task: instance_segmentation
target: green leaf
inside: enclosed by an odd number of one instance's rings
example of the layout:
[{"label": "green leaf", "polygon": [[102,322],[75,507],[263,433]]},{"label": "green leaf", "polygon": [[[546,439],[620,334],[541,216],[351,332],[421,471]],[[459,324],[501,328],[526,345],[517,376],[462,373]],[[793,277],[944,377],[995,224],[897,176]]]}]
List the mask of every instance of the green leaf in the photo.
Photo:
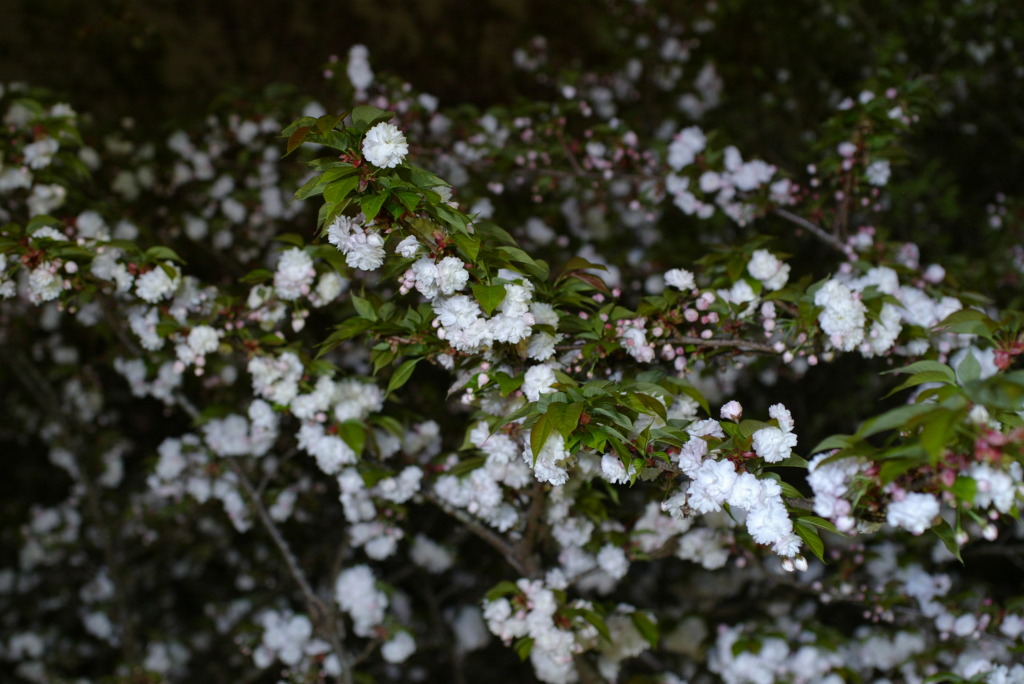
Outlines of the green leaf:
[{"label": "green leaf", "polygon": [[393,193],[395,197],[399,200],[406,209],[411,212],[415,211],[421,199],[419,195],[413,192],[398,190]]},{"label": "green leaf", "polygon": [[63,224],[60,220],[50,215],[44,214],[40,215],[37,215],[31,218],[26,226],[25,233],[31,235],[39,228],[46,226],[56,227],[60,228]]},{"label": "green leaf", "polygon": [[993,341],[993,332],[998,328],[998,324],[984,313],[974,309],[961,309],[951,314],[933,327],[933,330],[947,330],[951,332],[967,334],[974,334]]},{"label": "green leaf", "polygon": [[327,184],[341,178],[355,174],[356,170],[350,163],[342,163],[339,165],[325,170],[320,176],[313,179],[318,181],[322,184]]},{"label": "green leaf", "polygon": [[474,235],[466,233],[456,233],[453,238],[456,246],[460,253],[470,262],[475,262],[478,256],[481,244],[479,238]]},{"label": "green leaf", "polygon": [[336,127],[343,117],[340,115],[325,115],[318,118],[316,123],[316,127],[319,133],[324,134]]},{"label": "green leaf", "polygon": [[304,238],[300,235],[296,233],[286,233],[272,238],[276,241],[292,245],[299,248],[304,247]]},{"label": "green leaf", "polygon": [[769,427],[776,427],[773,425],[766,422],[749,419],[744,419],[739,425],[741,435],[745,438],[750,438],[756,431]]},{"label": "green leaf", "polygon": [[962,386],[979,379],[981,374],[981,365],[975,357],[972,351],[968,348],[966,354],[959,364],[956,369],[956,375],[959,382]]},{"label": "green leaf", "polygon": [[411,378],[416,366],[421,359],[416,358],[404,361],[395,371],[390,378],[386,391],[386,395],[390,395],[394,391],[400,388]]},{"label": "green leaf", "polygon": [[276,334],[267,334],[260,337],[259,340],[260,344],[264,346],[280,346],[285,344],[285,340],[280,336]]},{"label": "green leaf", "polygon": [[667,414],[665,406],[656,398],[648,394],[641,392],[636,392],[631,395],[645,408],[647,413],[652,413],[663,420],[667,420]]},{"label": "green leaf", "polygon": [[824,549],[824,545],[820,538],[817,531],[813,525],[801,518],[794,519],[794,529],[804,542],[812,553],[821,561],[825,562],[823,555]]},{"label": "green leaf", "polygon": [[931,372],[943,374],[949,383],[955,382],[955,376],[951,368],[945,364],[932,360],[921,360],[897,369],[885,371],[881,374],[906,374],[911,375],[926,372]]},{"label": "green leaf", "polygon": [[351,192],[359,185],[359,177],[354,175],[350,175],[331,183],[324,188],[323,193],[325,201],[336,204],[346,199]]},{"label": "green leaf", "polygon": [[385,342],[381,345],[377,345],[371,353],[371,358],[373,362],[373,375],[377,375],[383,368],[390,365],[398,355],[396,350],[392,349],[388,343]]},{"label": "green leaf", "polygon": [[976,681],[974,680],[967,680],[960,676],[950,672],[942,672],[930,676],[923,680],[925,684],[961,684],[967,682]]},{"label": "green leaf", "polygon": [[155,332],[161,337],[165,337],[181,329],[181,325],[171,318],[170,320],[165,320],[158,323],[155,328]]},{"label": "green leaf", "polygon": [[494,601],[505,596],[519,593],[520,590],[516,584],[510,581],[504,580],[506,581],[501,581],[489,590],[485,596],[486,601]]},{"label": "green leaf", "polygon": [[467,232],[468,220],[462,213],[444,204],[439,204],[434,207],[434,211],[439,219],[450,226],[457,232]]},{"label": "green leaf", "polygon": [[834,525],[834,524],[827,520],[816,516],[806,515],[799,518],[801,520],[820,529],[822,529],[833,533],[840,534]]},{"label": "green leaf", "polygon": [[151,247],[144,252],[144,258],[149,262],[154,263],[158,261],[171,261],[183,264],[186,263],[174,250],[166,246],[159,245]]},{"label": "green leaf", "polygon": [[804,458],[792,452],[789,457],[771,465],[773,467],[793,467],[807,469],[809,466],[809,462]]},{"label": "green leaf", "polygon": [[886,397],[896,394],[906,389],[928,383],[952,384],[956,381],[950,368],[945,367],[947,372],[943,372],[935,370],[926,370],[913,375],[888,393]]},{"label": "green leaf", "polygon": [[394,112],[385,110],[369,105],[359,105],[352,110],[351,115],[353,125],[360,133],[364,133],[377,124],[391,119],[395,116]]},{"label": "green leaf", "polygon": [[944,453],[951,436],[959,424],[966,415],[966,411],[952,411],[944,410],[939,411],[924,424],[919,437],[920,443],[928,454],[933,464],[938,462]]},{"label": "green leaf", "polygon": [[548,404],[546,411],[539,418],[531,430],[531,448],[535,461],[543,447],[552,433],[556,432],[566,437],[576,428],[583,411],[583,403],[570,404],[562,402]]},{"label": "green leaf", "polygon": [[503,397],[507,397],[512,392],[518,389],[523,384],[524,380],[523,376],[518,376],[514,377],[502,371],[499,371],[492,374],[492,378],[499,384],[500,390]]},{"label": "green leaf", "polygon": [[609,642],[611,642],[611,634],[604,619],[596,611],[588,609],[584,609],[580,611],[579,615],[594,627],[598,631],[599,635]]},{"label": "green leaf", "polygon": [[935,406],[928,404],[913,404],[898,407],[865,421],[859,430],[854,435],[854,439],[863,439],[881,432],[905,426],[911,420],[935,410]]},{"label": "green leaf", "polygon": [[497,307],[504,299],[506,295],[506,289],[504,285],[495,285],[473,284],[472,290],[477,301],[486,314],[490,316]]},{"label": "green leaf", "polygon": [[535,260],[524,251],[518,247],[506,246],[499,246],[496,251],[503,257],[512,262],[522,265],[527,273],[536,277],[542,280],[546,280],[548,276],[548,267],[544,262]]},{"label": "green leaf", "polygon": [[370,321],[377,321],[377,312],[373,305],[369,300],[351,293],[350,298],[357,313],[362,317]]},{"label": "green leaf", "polygon": [[534,643],[534,639],[530,637],[522,637],[516,641],[513,648],[520,660],[525,661],[530,655]]},{"label": "green leaf", "polygon": [[463,477],[485,465],[487,460],[487,456],[481,455],[474,457],[464,459],[448,470],[446,474],[459,478]]},{"label": "green leaf", "polygon": [[362,454],[365,445],[366,435],[366,431],[365,427],[361,421],[353,420],[346,420],[338,425],[338,434],[347,445],[355,452],[357,456]]},{"label": "green leaf", "polygon": [[292,132],[288,139],[285,156],[287,156],[303,144],[311,133],[311,126],[301,126]]},{"label": "green leaf", "polygon": [[976,480],[970,477],[964,476],[958,476],[950,490],[956,497],[960,501],[969,504],[973,502],[978,490],[978,485]]},{"label": "green leaf", "polygon": [[[1024,383],[1019,371],[997,375],[980,382],[974,383],[964,388],[964,392],[972,402],[984,405],[990,409],[996,408],[1015,413],[1024,409]],[[1007,416],[1004,416],[1002,421],[1013,420]]]},{"label": "green leaf", "polygon": [[530,438],[530,446],[533,457],[533,464],[535,465],[541,451],[554,430],[554,419],[543,413],[531,429]]},{"label": "green leaf", "polygon": [[652,649],[657,649],[659,641],[659,630],[657,625],[650,617],[647,613],[638,610],[633,612],[631,616],[634,625],[640,633],[648,642]]},{"label": "green leaf", "polygon": [[951,554],[959,561],[963,564],[963,560],[961,554],[959,545],[956,540],[956,533],[950,524],[944,520],[940,520],[940,523],[932,527],[931,530],[943,543]]},{"label": "green leaf", "polygon": [[880,466],[879,475],[879,481],[882,486],[887,485],[903,474],[914,468],[923,464],[925,459],[918,457],[905,457],[907,458],[888,459]]},{"label": "green leaf", "polygon": [[375,219],[388,196],[387,191],[373,195],[368,195],[360,197],[360,206],[365,216],[368,223]]},{"label": "green leaf", "polygon": [[272,272],[266,269],[255,269],[239,279],[239,282],[246,284],[258,284],[273,279],[274,275]]},{"label": "green leaf", "polygon": [[559,278],[560,279],[565,277],[574,271],[590,269],[594,269],[606,271],[608,270],[605,265],[593,263],[579,256],[573,256],[565,265],[563,271]]},{"label": "green leaf", "polygon": [[325,340],[320,345],[318,350],[317,359],[343,342],[364,332],[372,326],[372,321],[359,317],[353,317],[344,321],[336,327],[333,333]]},{"label": "green leaf", "polygon": [[443,186],[447,187],[449,185],[444,180],[432,173],[421,168],[411,165],[407,165],[399,169],[399,176],[410,183],[423,190]]}]

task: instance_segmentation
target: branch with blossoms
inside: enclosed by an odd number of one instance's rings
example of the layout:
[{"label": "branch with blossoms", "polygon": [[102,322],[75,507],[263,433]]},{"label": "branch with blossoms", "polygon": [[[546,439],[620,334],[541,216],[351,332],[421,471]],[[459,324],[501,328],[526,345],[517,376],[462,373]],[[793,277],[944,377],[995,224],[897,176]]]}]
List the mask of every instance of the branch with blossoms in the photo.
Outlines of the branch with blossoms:
[{"label": "branch with blossoms", "polygon": [[[793,678],[932,676],[982,641],[1003,664],[1024,622],[977,583],[955,590],[950,560],[1005,541],[1020,500],[1020,321],[958,291],[955,280],[865,225],[843,243],[818,226],[862,222],[887,200],[888,136],[900,133],[910,96],[900,89],[841,108],[804,182],[689,121],[648,121],[608,106],[629,90],[587,81],[564,104],[463,116],[447,128],[429,97],[375,83],[364,49],[351,52],[348,73],[363,105],[335,116],[311,104],[280,140],[272,116],[212,118],[201,132],[175,134],[154,154],[111,136],[113,167],[96,169],[123,211],[111,214],[67,174],[78,157],[71,114],[19,99],[8,106],[0,187],[9,221],[0,231],[2,314],[39,341],[29,351],[55,388],[46,405],[64,404],[84,425],[117,426],[133,440],[104,446],[99,503],[132,512],[120,543],[146,550],[193,529],[186,554],[149,565],[152,585],[121,587],[115,567],[86,577],[0,646],[0,657],[29,661],[40,643],[72,662],[86,652],[56,630],[85,631],[91,653],[118,649],[115,602],[139,604],[138,655],[148,668],[187,677],[182,651],[236,674],[282,670],[292,679],[445,676],[482,659],[544,681],[705,678],[745,681],[750,672]],[[78,527],[79,481],[65,499],[33,508],[18,540],[18,567],[0,578],[26,605],[66,568],[83,568],[74,544],[101,530]],[[807,450],[817,426],[796,414],[813,370],[845,355],[872,369],[871,388],[896,385],[894,404],[870,409],[865,420]],[[781,207],[782,217],[843,255],[834,262],[786,255],[789,233],[776,242],[752,233],[760,218]],[[11,411],[56,464],[72,472],[46,410],[24,410]],[[199,612],[183,617],[176,590],[141,596],[161,581],[164,587],[217,587]],[[843,634],[830,624],[829,602],[863,604],[866,616]],[[687,107],[714,107],[714,68]],[[300,200],[289,205],[280,191],[292,182]],[[554,237],[550,225],[562,219],[571,235]],[[521,212],[493,211],[502,196]],[[187,645],[163,635],[198,634]]]}]

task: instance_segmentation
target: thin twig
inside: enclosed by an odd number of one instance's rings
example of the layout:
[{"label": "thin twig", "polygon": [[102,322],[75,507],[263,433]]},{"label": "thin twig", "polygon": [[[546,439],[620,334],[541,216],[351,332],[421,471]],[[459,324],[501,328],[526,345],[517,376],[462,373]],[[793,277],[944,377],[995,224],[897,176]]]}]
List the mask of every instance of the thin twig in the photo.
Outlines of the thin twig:
[{"label": "thin twig", "polygon": [[673,344],[692,344],[698,346],[725,348],[731,348],[748,351],[770,354],[777,354],[781,353],[771,345],[753,340],[716,338],[706,339],[700,337],[684,336],[677,336],[667,341]]},{"label": "thin twig", "polygon": [[525,572],[523,576],[532,578],[538,575],[540,570],[535,551],[536,543],[540,530],[541,516],[543,512],[545,499],[542,486],[538,481],[531,489],[530,493],[531,503],[527,515],[527,521],[524,535],[517,546],[516,555],[523,560]]},{"label": "thin twig", "polygon": [[831,247],[849,257],[849,250],[846,245],[836,237],[812,222],[798,215],[781,208],[775,208],[775,214],[784,219],[807,230],[820,240]]},{"label": "thin twig", "polygon": [[558,137],[559,141],[574,173],[580,176],[586,175],[586,171],[582,168],[571,149],[565,140],[563,133],[559,130]]},{"label": "thin twig", "polygon": [[[325,632],[340,663],[342,684],[353,684],[352,660],[344,647],[345,631],[344,624],[315,592],[298,563],[297,559],[264,505],[258,492],[240,464],[234,458],[224,458],[227,465],[237,477],[261,523],[278,549],[293,579],[299,587],[313,622]],[[184,409],[195,421],[199,416],[199,411],[187,398],[179,393],[174,396],[176,403]]]},{"label": "thin twig", "polygon": [[334,651],[341,665],[341,680],[346,684],[353,684],[350,659],[343,645],[342,623],[332,613],[330,609],[315,592],[307,579],[290,547],[266,509],[252,483],[239,463],[233,458],[223,459],[237,477],[265,529],[278,549],[293,579],[301,590],[308,610],[315,623],[319,623],[328,636]]},{"label": "thin twig", "polygon": [[426,490],[423,494],[425,498],[450,516],[456,518],[475,534],[498,551],[513,568],[524,577],[529,576],[528,567],[518,555],[516,547],[499,534],[489,529],[469,514],[452,506],[432,491]]}]

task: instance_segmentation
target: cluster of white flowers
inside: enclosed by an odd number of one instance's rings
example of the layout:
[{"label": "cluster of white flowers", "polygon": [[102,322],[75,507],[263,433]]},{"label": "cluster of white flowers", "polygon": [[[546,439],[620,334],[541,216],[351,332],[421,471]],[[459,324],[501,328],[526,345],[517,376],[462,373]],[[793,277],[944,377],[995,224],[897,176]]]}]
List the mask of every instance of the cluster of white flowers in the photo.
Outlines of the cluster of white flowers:
[{"label": "cluster of white flowers", "polygon": [[753,448],[756,454],[769,463],[777,463],[789,457],[797,442],[797,437],[793,432],[794,422],[790,413],[783,404],[775,404],[769,407],[769,415],[778,422],[778,427],[768,427],[757,430],[753,435]]},{"label": "cluster of white flowers", "polygon": [[710,669],[720,675],[725,684],[771,684],[777,681],[817,682],[823,684],[841,684],[846,680],[833,670],[843,668],[846,662],[841,653],[807,644],[799,647],[796,651],[792,650],[786,640],[773,636],[762,639],[758,650],[734,647],[743,634],[741,628],[723,626],[719,630],[714,649],[709,658]]},{"label": "cluster of white flowers", "polygon": [[826,452],[817,455],[809,462],[807,482],[812,487],[815,514],[832,521],[841,532],[848,533],[854,530],[857,521],[852,517],[852,505],[846,497],[851,479],[866,469],[867,465],[859,459],[847,458],[829,461],[830,453]]},{"label": "cluster of white flowers", "polygon": [[[784,178],[775,180],[777,168],[761,160],[744,161],[738,149],[732,145],[724,149],[724,167],[721,171],[704,170],[693,187],[691,177],[677,174],[692,165],[700,152],[706,148],[706,137],[699,127],[693,126],[679,132],[669,144],[667,162],[672,171],[666,178],[666,189],[674,204],[687,215],[695,215],[699,218],[706,219],[714,215],[717,206],[728,216],[742,226],[755,217],[756,209],[755,205],[744,202],[742,193],[749,193],[768,186],[771,200],[777,204],[786,205],[793,204],[791,180]],[[705,198],[714,196],[714,200],[697,197],[698,190]]]},{"label": "cluster of white flowers", "polygon": [[149,303],[154,303],[170,297],[178,288],[181,283],[180,271],[172,262],[163,262],[163,263],[141,275],[135,280],[135,291],[139,298]]},{"label": "cluster of white flowers", "polygon": [[1024,493],[1019,485],[1024,479],[1020,462],[1014,461],[1005,470],[986,463],[975,464],[968,468],[965,474],[976,482],[977,486],[974,502],[975,508],[986,509],[991,506],[1001,514],[1006,514],[1010,512]]},{"label": "cluster of white flowers", "polygon": [[263,630],[261,642],[253,651],[253,659],[256,666],[262,669],[269,668],[275,661],[279,661],[289,668],[293,668],[297,671],[306,671],[312,663],[312,659],[322,660],[322,666],[325,673],[336,676],[341,673],[340,662],[327,642],[313,636],[313,625],[306,615],[296,615],[288,611],[279,611],[267,609],[257,615],[255,621]]},{"label": "cluster of white flowers", "polygon": [[767,250],[760,249],[753,252],[747,266],[747,270],[750,275],[763,283],[765,289],[771,291],[778,290],[785,286],[788,280],[791,267],[780,260]]},{"label": "cluster of white flowers", "polygon": [[538,480],[555,485],[564,485],[568,480],[568,463],[573,454],[565,449],[565,441],[563,436],[556,431],[551,433],[546,440],[538,453],[534,453],[529,444],[529,432],[524,435],[525,446],[522,453],[523,461],[532,468]]},{"label": "cluster of white flowers", "polygon": [[371,568],[366,565],[358,565],[340,572],[335,584],[335,600],[341,609],[350,616],[353,622],[353,631],[358,636],[369,638],[374,636],[375,629],[384,622],[385,613],[389,604],[388,596],[377,587],[377,581]]},{"label": "cluster of white flowers", "polygon": [[655,358],[654,344],[648,341],[646,334],[646,319],[642,318],[635,319],[623,319],[616,322],[616,333],[624,350],[637,361],[643,363],[651,363]]},{"label": "cluster of white flowers", "polygon": [[160,365],[152,382],[147,380],[148,372],[145,362],[140,359],[129,360],[119,357],[114,360],[114,369],[127,380],[133,396],[140,397],[151,396],[167,404],[172,404],[174,400],[174,393],[180,386],[182,382],[182,375],[176,368],[177,364],[169,361]]},{"label": "cluster of white flowers", "polygon": [[329,475],[337,474],[344,466],[356,463],[357,456],[353,449],[340,437],[335,434],[328,434],[323,426],[318,423],[310,422],[302,425],[297,434],[297,440],[299,448],[314,457],[320,470]]},{"label": "cluster of white flowers", "polygon": [[698,154],[704,150],[706,145],[706,138],[702,130],[696,126],[691,126],[680,131],[674,137],[668,148],[667,164],[675,171],[680,171],[694,163]]},{"label": "cluster of white flowers", "polygon": [[276,357],[268,356],[255,356],[248,362],[247,369],[252,377],[252,386],[255,394],[275,404],[280,404],[286,406],[298,395],[299,389],[298,384],[304,372],[304,367],[297,355],[292,352],[285,352]]},{"label": "cluster of white flowers", "polygon": [[817,317],[822,330],[828,337],[832,346],[843,351],[855,350],[863,340],[866,317],[866,308],[857,295],[852,292],[848,287],[837,280],[831,278],[815,293],[814,304],[823,308]]},{"label": "cluster of white flowers", "polygon": [[223,418],[213,419],[204,424],[202,428],[206,444],[219,456],[235,456],[250,455],[258,457],[265,455],[271,448],[278,435],[279,417],[268,404],[262,400],[257,399],[250,406],[249,414],[251,421],[242,416],[235,414]]},{"label": "cluster of white flowers", "polygon": [[[246,532],[251,526],[248,506],[239,491],[237,477],[232,471],[225,471],[213,476],[209,471],[210,457],[207,449],[203,448],[198,437],[193,434],[186,434],[179,438],[166,438],[157,449],[159,456],[156,468],[147,480],[147,484],[157,496],[179,500],[188,495],[201,504],[213,499],[219,499],[232,523],[239,532]],[[233,443],[227,442],[225,447],[233,449]]]},{"label": "cluster of white flowers", "polygon": [[[528,286],[528,280],[523,283],[508,282],[504,285],[505,294],[494,315],[489,317],[484,316],[479,304],[473,299],[465,295],[435,298],[432,305],[436,317],[434,321],[439,336],[444,339],[456,350],[470,353],[479,352],[490,347],[495,343],[506,343],[515,344],[530,337],[536,320],[531,310],[532,286]],[[500,277],[518,280],[519,275],[505,270]],[[543,345],[539,343],[536,355],[542,355]],[[460,276],[455,282],[462,282]]]},{"label": "cluster of white flowers", "polygon": [[886,520],[891,526],[903,528],[916,535],[920,535],[927,529],[931,527],[939,512],[939,503],[935,496],[927,493],[907,492],[895,488],[892,500],[888,506],[886,516]]},{"label": "cluster of white flowers", "polygon": [[184,340],[177,345],[175,350],[179,360],[186,366],[194,364],[201,369],[205,364],[206,356],[218,349],[223,332],[208,325],[197,325],[192,327]]},{"label": "cluster of white flowers", "polygon": [[397,551],[398,542],[405,537],[403,529],[377,520],[372,521],[360,522],[350,525],[348,529],[349,540],[352,548],[362,548],[369,558],[380,561],[390,557]]},{"label": "cluster of white flowers", "polygon": [[[770,478],[759,478],[748,472],[739,472],[730,460],[717,460],[705,437],[724,437],[721,427],[714,419],[691,424],[687,429],[691,436],[675,459],[683,473],[691,479],[688,487],[665,501],[661,507],[675,516],[685,517],[684,508],[700,513],[718,512],[726,502],[734,512],[741,510],[746,511],[746,528],[758,544],[770,545],[777,554],[785,558],[796,557],[802,542],[793,530],[793,524],[787,513],[778,482]],[[779,422],[780,428],[771,427],[759,429],[760,439],[755,435],[755,450],[759,446],[765,454],[757,454],[770,463],[786,457],[797,439],[792,433],[793,423],[788,411],[779,403],[771,408],[770,414]],[[797,563],[806,568],[805,562],[798,557]]]},{"label": "cluster of white flowers", "polygon": [[426,257],[422,257],[413,264],[403,275],[401,283],[401,293],[404,294],[414,288],[418,291],[428,300],[432,300],[439,295],[450,296],[459,291],[464,290],[468,281],[469,274],[461,260],[453,256],[443,257],[438,263]]},{"label": "cluster of white flowers", "polygon": [[360,218],[341,215],[336,218],[328,228],[327,235],[328,241],[345,254],[346,262],[350,267],[362,270],[372,271],[381,267],[386,256],[384,248],[384,238],[377,232],[368,227],[364,227]]},{"label": "cluster of white flowers", "polygon": [[[582,652],[597,639],[598,633],[595,627],[581,618],[564,618],[556,623],[556,613],[559,608],[553,589],[561,586],[549,588],[544,581],[520,579],[515,583],[521,594],[514,597],[512,601],[505,597],[483,601],[483,616],[491,632],[507,643],[525,636],[533,640],[530,659],[538,678],[549,684],[566,684],[576,681],[577,675],[572,656]],[[587,601],[577,600],[571,605],[575,608],[590,607]]]},{"label": "cluster of white flowers", "polygon": [[281,254],[274,277],[274,287],[277,295],[281,300],[292,301],[309,294],[311,286],[316,275],[312,259],[304,250],[298,247],[292,247]]},{"label": "cluster of white flowers", "polygon": [[[954,297],[933,298],[917,287],[900,283],[897,273],[889,267],[873,267],[858,279],[845,274],[827,281],[815,294],[815,305],[823,308],[818,317],[819,325],[830,338],[831,346],[842,351],[858,351],[865,357],[877,356],[893,350],[914,355],[922,353],[928,346],[927,340],[918,338],[903,348],[894,346],[905,324],[930,329],[950,314],[962,308],[962,303]],[[885,301],[870,326],[865,330],[868,321],[867,308],[860,299],[867,288],[875,288],[880,294],[889,295],[898,300],[900,305]],[[953,347],[965,344],[967,340],[947,335],[942,338],[939,348],[947,351]]]}]

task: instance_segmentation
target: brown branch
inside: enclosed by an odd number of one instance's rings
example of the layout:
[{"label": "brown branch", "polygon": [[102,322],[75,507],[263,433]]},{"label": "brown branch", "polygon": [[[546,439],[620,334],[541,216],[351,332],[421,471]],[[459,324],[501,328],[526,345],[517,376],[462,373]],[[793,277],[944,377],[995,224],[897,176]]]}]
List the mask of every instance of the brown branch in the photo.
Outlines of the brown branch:
[{"label": "brown branch", "polygon": [[541,516],[543,512],[545,499],[543,495],[543,489],[540,483],[536,481],[530,491],[531,503],[527,515],[527,522],[525,532],[516,549],[517,556],[522,559],[526,572],[524,576],[533,578],[540,574],[540,565],[535,553],[536,542],[541,526]]},{"label": "brown branch", "polygon": [[667,341],[673,344],[692,344],[698,346],[724,348],[731,348],[774,355],[780,353],[771,345],[765,343],[742,339],[729,339],[717,338],[705,339],[700,337],[684,336],[677,336]]},{"label": "brown branch", "polygon": [[499,552],[510,565],[523,577],[530,576],[530,564],[523,561],[518,552],[518,548],[499,534],[491,530],[466,512],[452,506],[442,499],[434,491],[426,490],[422,495],[428,500],[450,516],[456,518],[475,534]]},{"label": "brown branch", "polygon": [[[297,559],[261,500],[260,495],[237,460],[232,458],[222,459],[237,477],[261,523],[278,549],[290,574],[303,595],[307,610],[314,624],[326,635],[339,661],[341,669],[341,681],[345,684],[353,684],[352,659],[344,648],[345,630],[344,623],[315,592],[298,563]],[[186,397],[179,393],[174,396],[176,402],[194,420],[199,417],[199,412]]]},{"label": "brown branch", "polygon": [[775,214],[784,219],[808,231],[824,243],[847,256],[849,256],[849,250],[845,244],[836,237],[812,222],[798,215],[781,208],[775,208]]},{"label": "brown branch", "polygon": [[297,559],[267,510],[241,465],[233,458],[223,459],[238,478],[240,484],[249,498],[252,506],[265,529],[278,549],[292,577],[302,592],[306,605],[314,624],[318,624],[327,635],[341,666],[341,681],[345,684],[353,684],[353,678],[350,658],[343,646],[344,627],[342,622],[315,592],[298,563]]}]

